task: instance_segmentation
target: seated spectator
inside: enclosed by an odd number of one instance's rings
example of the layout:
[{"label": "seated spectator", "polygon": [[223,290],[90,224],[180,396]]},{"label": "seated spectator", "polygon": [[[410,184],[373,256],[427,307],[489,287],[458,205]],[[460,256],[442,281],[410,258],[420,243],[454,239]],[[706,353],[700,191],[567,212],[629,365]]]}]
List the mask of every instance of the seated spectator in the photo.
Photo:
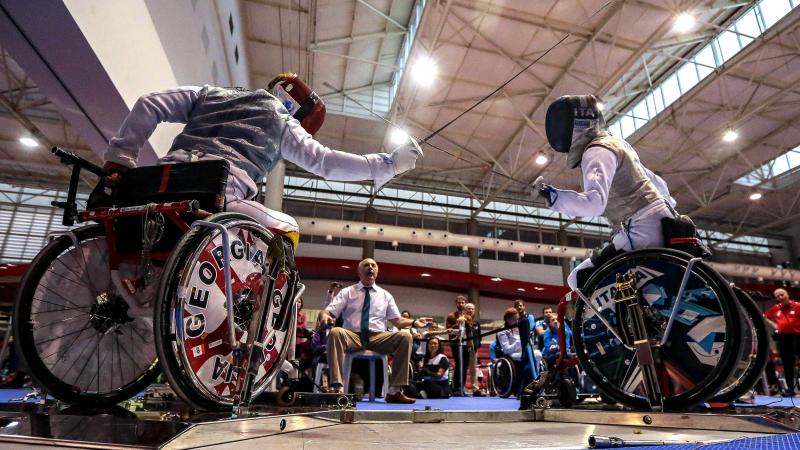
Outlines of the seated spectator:
[{"label": "seated spectator", "polygon": [[[544,339],[543,357],[548,364],[548,365],[552,365],[560,355],[560,350],[558,338],[559,323],[556,315],[551,315],[546,317],[547,328],[545,331],[543,339]],[[572,344],[572,332],[569,327],[565,327],[566,341],[568,355]]]},{"label": "seated spectator", "polygon": [[415,403],[414,399],[403,395],[402,387],[408,384],[409,367],[412,338],[410,333],[404,330],[399,332],[387,332],[387,320],[400,330],[413,326],[420,328],[426,327],[432,319],[424,318],[413,320],[401,316],[394,299],[390,293],[376,284],[379,269],[376,261],[368,257],[358,264],[359,283],[341,290],[321,314],[322,322],[331,325],[335,323],[335,317],[342,317],[344,327],[334,327],[329,334],[327,346],[330,375],[330,386],[335,393],[342,393],[346,390],[343,384],[342,369],[345,353],[365,349],[380,353],[392,355],[392,372],[388,393],[385,398],[386,403]]},{"label": "seated spectator", "polygon": [[497,341],[503,354],[511,358],[516,361],[521,361],[522,347],[517,326],[519,318],[519,312],[514,308],[507,308],[504,313],[504,326],[512,328],[501,331],[497,335]]},{"label": "seated spectator", "polygon": [[424,358],[419,364],[419,374],[418,379],[415,383],[417,393],[416,398],[428,398],[433,399],[450,397],[449,374],[450,362],[445,354],[439,339],[434,337],[429,340],[427,344],[427,351]]}]

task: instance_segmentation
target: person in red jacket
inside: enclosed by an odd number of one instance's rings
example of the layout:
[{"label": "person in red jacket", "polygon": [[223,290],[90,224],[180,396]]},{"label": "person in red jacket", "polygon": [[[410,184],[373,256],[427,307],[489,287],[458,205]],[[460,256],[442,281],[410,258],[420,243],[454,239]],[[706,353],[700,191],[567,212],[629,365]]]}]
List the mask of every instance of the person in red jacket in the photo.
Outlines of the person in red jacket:
[{"label": "person in red jacket", "polygon": [[785,289],[775,289],[774,294],[777,304],[767,310],[764,315],[765,319],[777,330],[776,339],[778,349],[783,365],[787,388],[783,396],[794,396],[796,355],[800,349],[800,303],[790,299],[788,293]]}]

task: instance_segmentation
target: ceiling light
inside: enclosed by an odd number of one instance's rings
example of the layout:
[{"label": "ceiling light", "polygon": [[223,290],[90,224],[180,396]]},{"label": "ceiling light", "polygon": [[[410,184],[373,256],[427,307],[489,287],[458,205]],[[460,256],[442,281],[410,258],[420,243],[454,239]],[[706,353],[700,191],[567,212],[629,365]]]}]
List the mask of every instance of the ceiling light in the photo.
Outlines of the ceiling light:
[{"label": "ceiling light", "polygon": [[726,142],[731,142],[735,141],[738,137],[738,132],[732,129],[728,129],[724,134],[722,139]]},{"label": "ceiling light", "polygon": [[496,277],[492,278],[491,277],[491,281],[497,282],[502,281],[502,278]]},{"label": "ceiling light", "polygon": [[346,265],[341,265],[340,268],[346,269],[350,269],[350,266]]},{"label": "ceiling light", "polygon": [[685,12],[678,15],[674,21],[673,30],[679,33],[685,33],[689,31],[694,27],[696,19],[692,14]]},{"label": "ceiling light", "polygon": [[393,145],[399,145],[407,143],[409,139],[409,135],[403,130],[399,128],[393,128],[390,135],[390,140]]},{"label": "ceiling light", "polygon": [[517,288],[517,291],[524,292],[525,292],[525,289],[523,288]]},{"label": "ceiling light", "polygon": [[39,144],[37,140],[31,137],[23,137],[19,139],[20,143],[27,147],[37,147]]},{"label": "ceiling light", "polygon": [[414,81],[422,86],[430,86],[437,75],[437,68],[431,57],[424,56],[417,59],[411,68],[411,76]]},{"label": "ceiling light", "polygon": [[599,111],[603,111],[605,106],[604,107],[604,103],[598,101],[596,104],[596,106]]},{"label": "ceiling light", "polygon": [[421,273],[421,275],[419,276],[424,277],[431,277],[431,274],[427,273]]},{"label": "ceiling light", "polygon": [[762,194],[757,192],[753,193],[749,196],[750,201],[751,200],[756,201],[762,198]]},{"label": "ceiling light", "polygon": [[536,157],[535,159],[535,163],[540,166],[547,164],[549,160],[547,156],[543,153],[539,153]]}]

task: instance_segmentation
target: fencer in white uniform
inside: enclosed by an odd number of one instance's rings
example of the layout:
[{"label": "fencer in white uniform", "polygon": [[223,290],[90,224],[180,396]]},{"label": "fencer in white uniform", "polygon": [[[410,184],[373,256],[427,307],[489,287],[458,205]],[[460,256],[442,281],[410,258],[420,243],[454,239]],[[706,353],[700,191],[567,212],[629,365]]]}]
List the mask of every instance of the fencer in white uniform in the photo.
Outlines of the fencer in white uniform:
[{"label": "fencer in white uniform", "polygon": [[[546,114],[546,132],[549,143],[556,152],[567,153],[568,168],[580,167],[582,172],[582,192],[560,189],[545,183],[543,177],[538,177],[533,186],[534,199],[543,198],[551,209],[568,215],[580,217],[606,216],[612,229],[611,245],[618,251],[664,246],[661,218],[677,216],[674,209],[676,203],[663,179],[644,166],[632,146],[622,139],[613,136],[607,131],[602,113],[597,106],[597,99],[591,95],[562,96],[551,104]],[[595,266],[591,257],[579,264],[568,276],[568,284],[574,291],[578,286],[578,272]]]},{"label": "fencer in white uniform", "polygon": [[161,122],[186,123],[185,128],[175,139],[168,153],[160,159],[160,164],[215,159],[224,159],[231,162],[226,194],[226,210],[247,214],[268,228],[289,232],[297,232],[298,226],[293,218],[280,212],[271,210],[252,200],[257,194],[256,182],[262,179],[279,160],[283,159],[327,180],[348,181],[373,180],[377,188],[395,176],[414,168],[417,159],[424,155],[418,145],[412,141],[398,147],[390,154],[384,153],[358,155],[327,148],[312,137],[322,124],[325,114],[324,102],[295,74],[281,74],[269,84],[268,89],[249,90],[232,88],[186,86],[146,95],[137,101],[115,137],[111,139],[105,157],[107,171],[123,171],[136,165],[139,150]]}]

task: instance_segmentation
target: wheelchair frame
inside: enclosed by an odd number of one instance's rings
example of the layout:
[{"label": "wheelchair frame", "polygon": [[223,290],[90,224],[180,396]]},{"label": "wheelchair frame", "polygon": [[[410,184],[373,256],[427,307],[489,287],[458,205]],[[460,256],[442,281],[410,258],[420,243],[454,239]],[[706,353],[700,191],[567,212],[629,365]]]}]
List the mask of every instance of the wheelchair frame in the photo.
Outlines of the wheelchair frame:
[{"label": "wheelchair frame", "polygon": [[[70,227],[77,222],[97,222],[104,228],[110,271],[118,270],[122,262],[145,261],[141,252],[120,253],[115,242],[117,236],[114,226],[116,219],[161,214],[170,220],[183,234],[194,228],[206,228],[219,231],[223,241],[222,250],[226,310],[228,325],[229,341],[234,359],[231,370],[235,370],[244,376],[237,377],[237,387],[232,406],[234,417],[247,412],[256,375],[251,369],[254,348],[261,348],[275,336],[276,329],[272,329],[257,342],[256,337],[261,335],[268,311],[267,304],[272,289],[266,289],[256,304],[251,317],[251,324],[246,344],[237,340],[235,334],[234,305],[232,289],[230,239],[225,224],[201,220],[213,214],[201,209],[198,200],[188,200],[123,207],[103,207],[79,212],[76,201],[78,184],[81,170],[85,169],[101,178],[110,175],[107,171],[71,152],[53,146],[51,152],[66,165],[73,167],[66,202],[52,202],[53,206],[64,209],[62,224]],[[149,261],[166,262],[172,251],[148,252]],[[304,293],[305,286],[298,282],[296,275],[291,278],[297,284],[292,290],[293,302]],[[51,238],[61,235],[68,235],[77,249],[79,240],[72,230],[62,233],[54,233]],[[142,279],[126,280],[122,283],[130,292]],[[279,355],[280,361],[284,360],[287,347]],[[187,221],[183,215],[192,215],[195,220]],[[292,314],[295,310],[292,302],[287,313]],[[194,373],[188,371],[190,377],[196,377]],[[188,380],[196,385],[198,380]],[[260,229],[267,230],[253,221]],[[273,229],[266,234],[273,235]],[[276,369],[281,368],[278,362]]]}]

